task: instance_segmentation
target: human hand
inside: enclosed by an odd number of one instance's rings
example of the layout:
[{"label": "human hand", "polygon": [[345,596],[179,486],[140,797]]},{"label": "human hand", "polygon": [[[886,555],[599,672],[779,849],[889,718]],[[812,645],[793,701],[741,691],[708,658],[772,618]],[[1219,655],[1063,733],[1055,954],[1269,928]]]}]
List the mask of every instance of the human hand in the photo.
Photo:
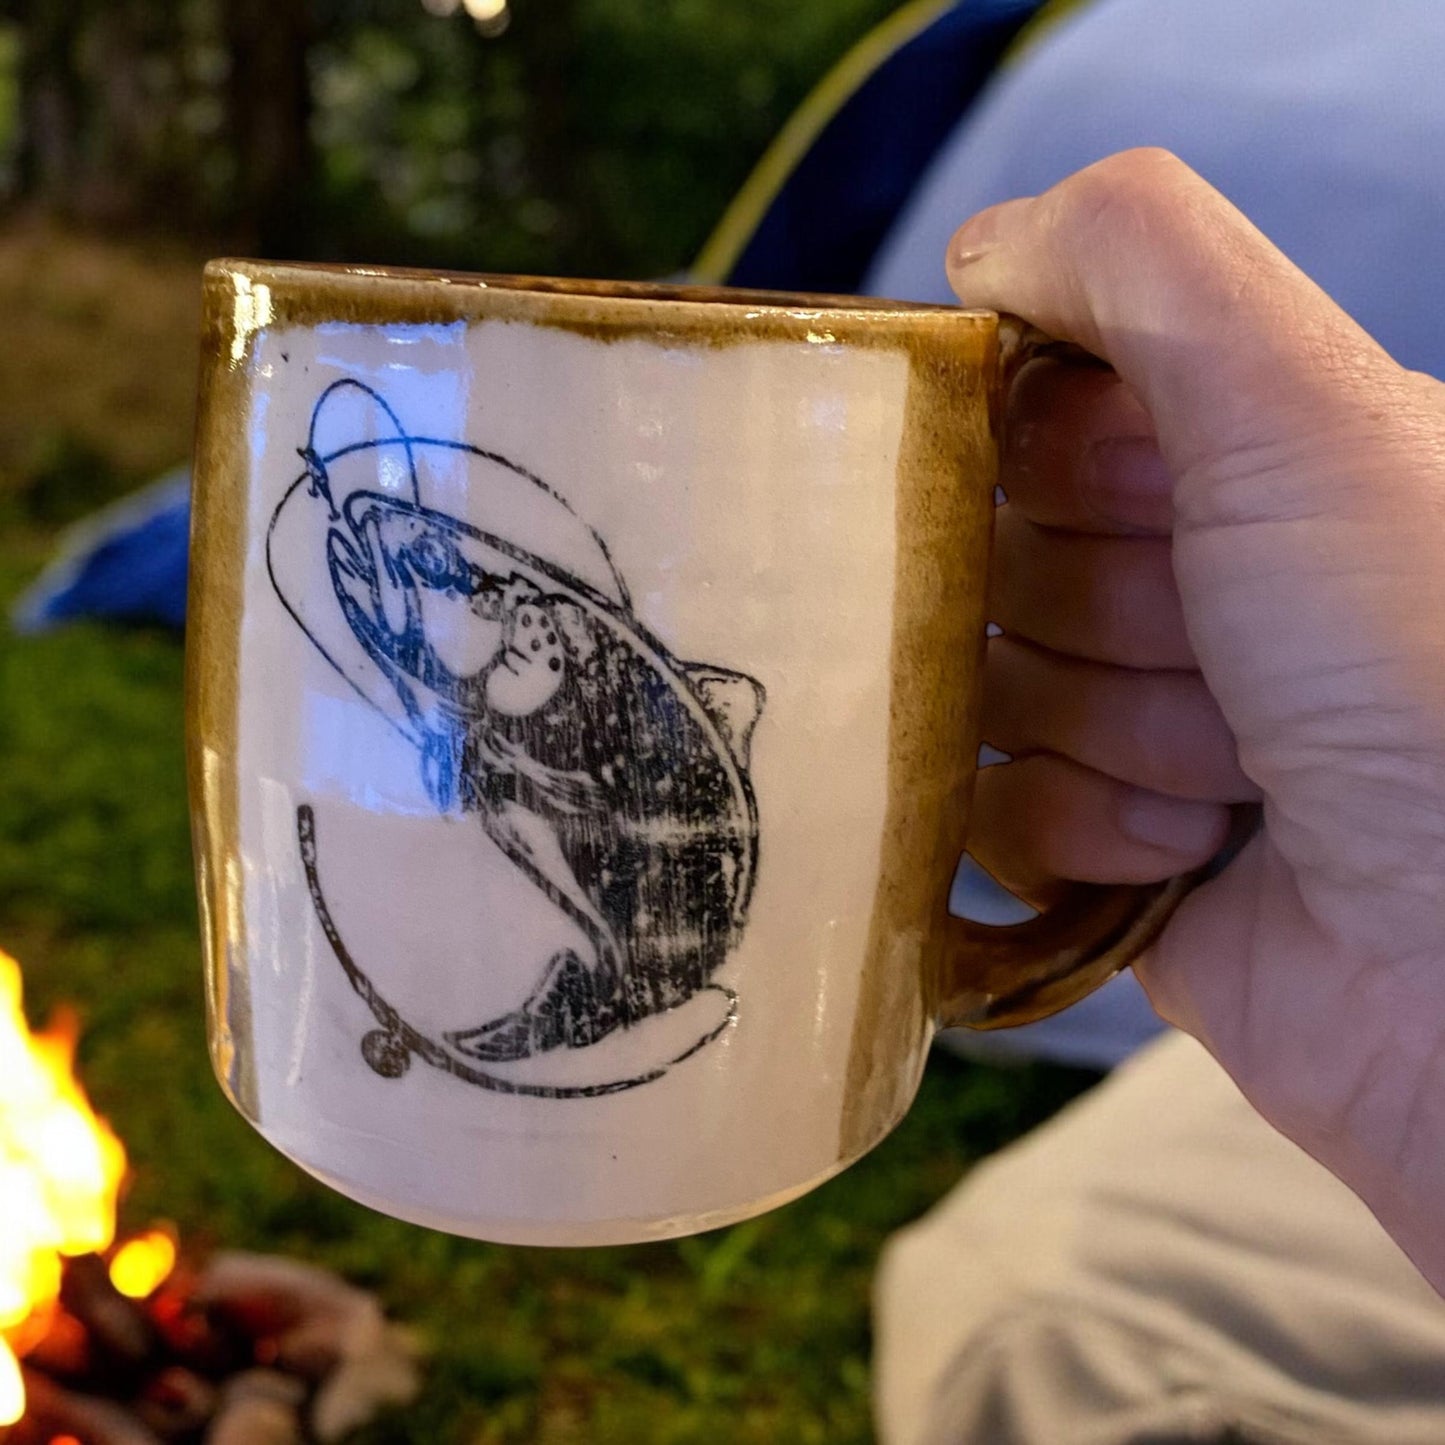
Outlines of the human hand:
[{"label": "human hand", "polygon": [[1010,885],[1045,894],[1051,878],[1149,882],[1205,862],[1223,841],[1229,803],[1262,798],[1264,828],[1222,874],[1188,897],[1137,972],[1160,1013],[1204,1041],[1259,1110],[1359,1193],[1438,1289],[1445,1290],[1445,386],[1401,368],[1200,178],[1162,151],[1114,156],[1037,197],[989,209],[960,228],[949,251],[950,278],[963,303],[1012,312],[1108,361],[1116,371],[1039,362],[1019,375],[1010,404],[992,609],[1005,634],[990,644],[984,736],[1021,760],[981,774],[970,850]]}]

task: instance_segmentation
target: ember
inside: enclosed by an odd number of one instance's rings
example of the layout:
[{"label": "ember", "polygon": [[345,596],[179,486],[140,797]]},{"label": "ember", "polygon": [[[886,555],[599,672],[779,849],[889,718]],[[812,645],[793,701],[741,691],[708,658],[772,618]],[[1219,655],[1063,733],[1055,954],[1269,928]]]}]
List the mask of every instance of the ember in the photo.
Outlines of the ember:
[{"label": "ember", "polygon": [[121,1294],[132,1299],[144,1299],[153,1294],[171,1273],[176,1261],[177,1251],[174,1239],[165,1230],[155,1229],[143,1235],[128,1241],[117,1249],[110,1262],[109,1273],[112,1282]]},{"label": "ember", "polygon": [[197,1269],[179,1255],[173,1232],[159,1226],[113,1247],[117,1200],[126,1170],[125,1150],[104,1121],[94,1114],[72,1071],[76,1028],[68,1017],[35,1034],[28,1029],[21,1006],[21,978],[16,961],[0,951],[0,1189],[5,1225],[0,1231],[0,1443],[11,1445],[295,1445],[306,1439],[338,1440],[388,1403],[406,1403],[417,1391],[416,1353],[408,1336],[386,1320],[375,1298],[318,1268],[274,1257],[223,1253]]}]

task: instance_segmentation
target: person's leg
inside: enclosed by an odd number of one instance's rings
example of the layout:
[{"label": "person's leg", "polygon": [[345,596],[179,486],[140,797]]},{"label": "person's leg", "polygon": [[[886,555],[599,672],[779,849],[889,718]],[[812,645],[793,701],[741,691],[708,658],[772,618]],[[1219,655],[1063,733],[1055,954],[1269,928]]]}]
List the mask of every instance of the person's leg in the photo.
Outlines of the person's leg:
[{"label": "person's leg", "polygon": [[1121,1445],[1125,1442],[1377,1442],[1382,1445],[1436,1445],[1445,1439],[1445,1306],[1351,1193],[1259,1119],[1201,1047],[1180,1034],[1156,1042],[1044,1127],[979,1167],[932,1213],[894,1238],[885,1251],[876,1288],[876,1414],[883,1445]]}]

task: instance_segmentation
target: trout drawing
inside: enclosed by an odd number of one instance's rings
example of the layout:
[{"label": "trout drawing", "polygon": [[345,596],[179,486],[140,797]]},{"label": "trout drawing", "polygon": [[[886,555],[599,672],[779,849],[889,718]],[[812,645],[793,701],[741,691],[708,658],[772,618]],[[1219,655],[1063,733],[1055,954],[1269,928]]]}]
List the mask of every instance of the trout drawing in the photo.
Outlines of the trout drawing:
[{"label": "trout drawing", "polygon": [[[271,522],[273,535],[289,507],[324,509],[324,554],[313,560],[323,601],[300,605],[272,565],[276,593],[324,657],[414,744],[424,789],[438,812],[473,819],[512,867],[573,924],[584,944],[537,957],[534,985],[513,1007],[431,1033],[412,1026],[381,993],[330,913],[314,809],[302,803],[297,819],[301,855],[317,916],[338,960],[380,1025],[361,1042],[373,1070],[397,1078],[415,1056],[468,1082],[499,1091],[559,1097],[608,1093],[645,1083],[715,1038],[732,1018],[736,997],[712,981],[745,928],[758,865],[758,816],[748,774],[750,741],[765,698],[761,683],[719,666],[680,661],[639,621],[606,545],[546,483],[505,457],[462,442],[411,435],[379,391],[347,379],[325,389],[314,408],[300,476],[290,485]],[[580,1085],[509,1079],[505,1066],[560,1051],[581,1051],[677,1008],[707,988],[723,994],[727,1006],[719,1021],[672,1056]],[[431,449],[463,453],[475,485],[496,484],[509,498],[479,522],[423,502],[418,467]],[[336,463],[365,451],[389,483],[338,491]],[[314,622],[324,604],[338,611],[355,649],[349,654]],[[364,419],[363,436],[348,441],[327,412]]]}]

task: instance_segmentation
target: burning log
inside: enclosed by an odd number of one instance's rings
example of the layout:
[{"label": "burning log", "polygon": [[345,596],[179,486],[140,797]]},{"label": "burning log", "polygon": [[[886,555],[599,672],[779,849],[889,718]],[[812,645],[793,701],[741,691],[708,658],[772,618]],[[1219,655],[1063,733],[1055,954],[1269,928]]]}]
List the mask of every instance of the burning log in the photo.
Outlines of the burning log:
[{"label": "burning log", "polygon": [[65,1261],[58,1302],[21,1368],[27,1411],[14,1426],[0,1429],[0,1445],[49,1445],[60,1436],[88,1445],[300,1445],[341,1440],[387,1404],[410,1402],[419,1387],[417,1349],[409,1333],[388,1321],[374,1297],[319,1267],[271,1256],[224,1252],[195,1274],[184,1268],[139,1301],[117,1291],[105,1260],[91,1254]]},{"label": "burning log", "polygon": [[52,1313],[45,1331],[27,1354],[27,1364],[61,1382],[84,1376],[90,1368],[91,1352],[89,1336],[83,1323],[74,1316],[57,1307]]},{"label": "burning log", "polygon": [[337,1441],[388,1403],[410,1401],[418,1387],[417,1353],[409,1336],[388,1322],[374,1297],[313,1266],[257,1255],[221,1254],[200,1269],[176,1261],[176,1240],[166,1229],[152,1230],[113,1249],[116,1200],[125,1174],[125,1152],[106,1124],[94,1114],[72,1072],[75,1027],[67,1022],[32,1035],[21,1012],[19,967],[0,951],[0,1184],[7,1210],[0,1236],[0,1445],[286,1445]]},{"label": "burning log", "polygon": [[169,1440],[191,1437],[208,1424],[216,1412],[219,1391],[215,1385],[181,1366],[168,1366],[152,1376],[141,1392],[133,1407],[138,1418],[163,1438]]},{"label": "burning log", "polygon": [[94,1253],[69,1259],[64,1269],[59,1297],[61,1306],[84,1327],[89,1345],[90,1374],[98,1378],[133,1378],[158,1356],[161,1343],[159,1332],[141,1304],[121,1294],[113,1284],[104,1259]]}]

